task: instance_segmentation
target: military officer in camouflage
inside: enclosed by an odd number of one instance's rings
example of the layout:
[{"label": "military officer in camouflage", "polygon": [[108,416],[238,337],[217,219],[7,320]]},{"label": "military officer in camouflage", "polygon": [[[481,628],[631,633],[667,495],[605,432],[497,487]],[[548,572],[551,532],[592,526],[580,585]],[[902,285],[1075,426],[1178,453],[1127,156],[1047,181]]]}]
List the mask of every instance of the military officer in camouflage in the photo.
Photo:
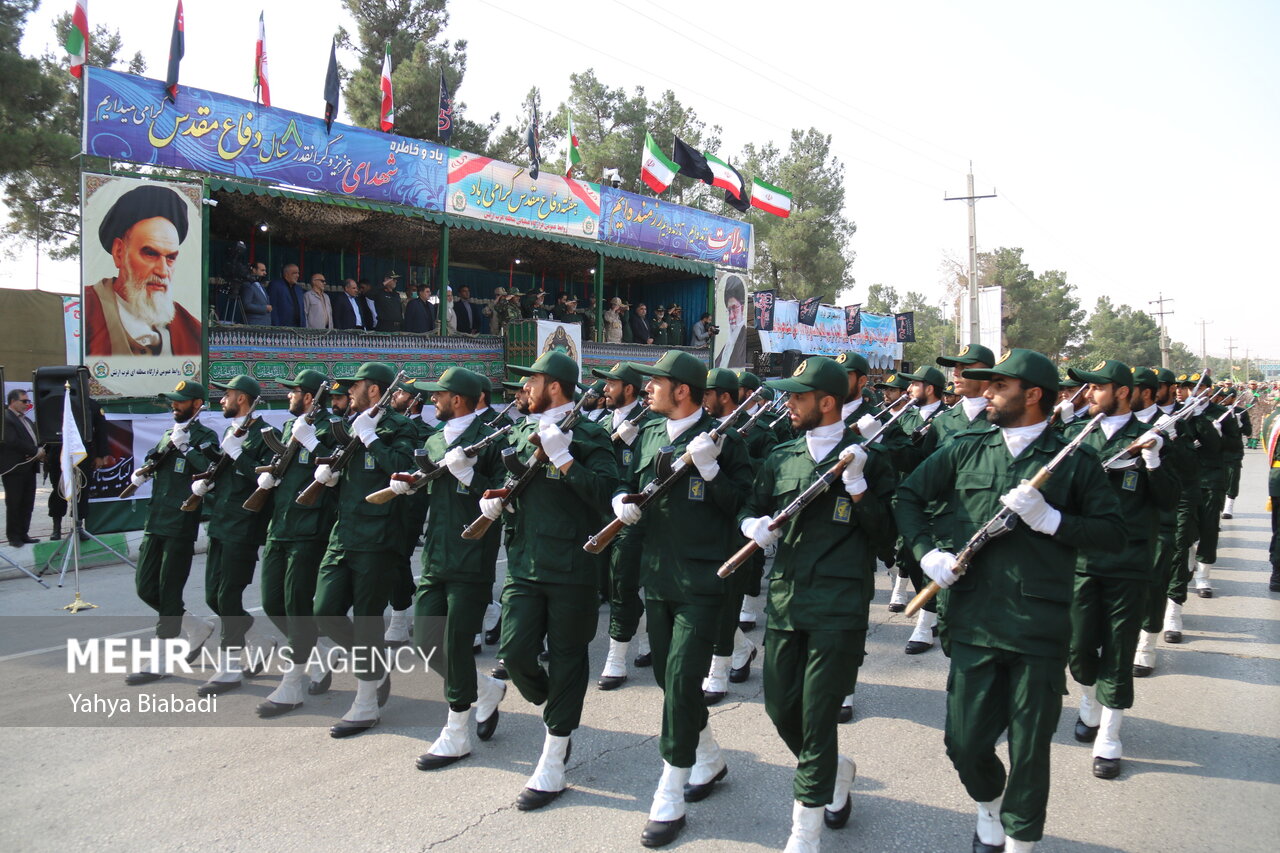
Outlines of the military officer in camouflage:
[{"label": "military officer in camouflage", "polygon": [[[708,379],[706,366],[689,352],[670,350],[653,365],[637,367],[650,378],[648,389],[651,410],[663,417],[644,426],[625,480],[613,499],[613,512],[643,543],[643,583],[656,682],[664,690],[662,728],[659,748],[664,767],[640,842],[647,847],[663,846],[676,838],[685,824],[685,803],[703,800],[728,770],[711,730],[701,682],[709,668],[727,584],[715,574],[720,563],[739,546],[735,518],[752,480],[751,466],[744,440],[732,429],[716,442],[709,435],[717,421],[701,406]],[[643,512],[624,499],[658,478],[659,454],[669,446],[674,459],[688,452],[691,470]]]},{"label": "military officer in camouflage", "polygon": [[[813,356],[801,364],[792,377],[771,382],[773,388],[791,393],[787,403],[793,427],[803,436],[778,447],[764,460],[738,518],[741,532],[763,548],[777,545],[777,552],[769,577],[764,672],[766,709],[779,734],[797,759],[791,836],[787,850],[817,852],[823,823],[835,829],[845,825],[852,809],[851,790],[856,770],[854,759],[839,754],[837,720],[843,697],[852,693],[864,654],[870,602],[874,594],[876,538],[893,539],[890,503],[897,480],[886,452],[862,447],[864,440],[842,420],[840,406],[846,387],[843,367],[830,359]],[[770,531],[774,516],[847,453],[849,461],[836,482],[797,517]]]},{"label": "military officer in camouflage", "polygon": [[[1133,416],[1134,370],[1118,360],[1105,360],[1087,371],[1070,368],[1068,374],[1087,386],[1088,418],[1104,415],[1102,423],[1083,441],[1106,461],[1133,446],[1143,446],[1140,452],[1106,472],[1126,524],[1127,534],[1120,542],[1083,542],[1076,563],[1071,612],[1072,634],[1069,657],[1071,675],[1083,688],[1075,730],[1076,740],[1093,744],[1093,776],[1109,780],[1119,776],[1121,755],[1120,729],[1124,713],[1134,702],[1133,662],[1154,572],[1161,511],[1173,509],[1177,498],[1177,479],[1163,462],[1163,436]],[[1065,432],[1070,440],[1084,422],[1079,420]]]},{"label": "military officer in camouflage", "polygon": [[328,419],[322,409],[312,424],[306,418],[326,377],[316,370],[300,370],[295,379],[279,381],[288,391],[289,412],[294,418],[284,424],[281,439],[286,445],[296,439],[299,446],[293,461],[278,480],[270,471],[258,474],[258,488],[275,490],[263,556],[260,584],[264,612],[289,642],[281,655],[293,664],[284,671],[280,685],[255,710],[260,717],[269,718],[290,712],[303,704],[304,692],[314,696],[326,691],[332,678],[320,655],[315,655],[315,665],[309,667],[318,637],[314,614],[314,602],[317,574],[328,536],[335,519],[336,504],[330,491],[310,507],[297,504],[294,497],[312,482],[318,458],[331,454],[333,446]]},{"label": "military officer in camouflage", "polygon": [[[1116,498],[1108,485],[1097,452],[1085,446],[1064,461],[1042,492],[1025,483],[1068,443],[1058,431],[1045,428],[1058,391],[1058,373],[1047,357],[1028,350],[1014,349],[989,369],[964,370],[965,378],[987,382],[988,428],[965,430],[924,461],[899,487],[894,511],[901,531],[926,573],[943,588],[939,611],[942,643],[950,656],[945,737],[948,755],[978,810],[973,850],[1027,853],[1042,836],[1049,791],[1049,748],[1061,711],[1070,636],[1070,604],[1079,543],[1124,541],[1125,529]],[[1017,526],[979,551],[967,571],[957,576],[955,551],[1004,506],[1020,517]],[[996,754],[996,742],[1007,729],[1010,766],[1008,772]],[[927,510],[932,501],[947,502],[950,512],[938,517]]]},{"label": "military officer in camouflage", "polygon": [[337,520],[332,528],[319,569],[315,599],[315,614],[319,632],[347,650],[358,687],[352,706],[329,731],[333,738],[345,738],[375,727],[390,693],[390,673],[385,656],[377,653],[382,645],[384,630],[383,614],[388,604],[398,565],[398,540],[405,535],[395,502],[372,505],[365,496],[388,487],[391,474],[408,469],[417,431],[404,416],[385,408],[374,410],[395,379],[395,370],[388,364],[369,362],[362,364],[345,388],[349,394],[350,433],[362,445],[339,472],[326,463],[316,467],[314,481],[336,490]]},{"label": "military officer in camouflage", "polygon": [[[595,635],[599,602],[597,587],[600,556],[584,552],[581,544],[603,524],[608,500],[618,481],[616,458],[607,433],[599,425],[580,417],[568,432],[558,426],[571,411],[579,373],[577,363],[563,351],[553,350],[541,355],[531,367],[508,365],[510,372],[529,377],[526,385],[532,417],[518,424],[510,435],[517,458],[541,470],[512,504],[504,520],[509,528],[507,578],[502,595],[502,633],[499,652],[512,681],[527,701],[544,707],[545,740],[539,762],[516,802],[518,810],[533,810],[551,803],[566,788],[565,771],[572,732],[578,727],[589,676],[588,646]],[[481,498],[481,512],[494,521],[505,514],[502,497]],[[545,670],[538,660],[545,640],[550,657]],[[533,455],[539,445],[550,461],[538,464]]]},{"label": "military officer in camouflage", "polygon": [[[207,398],[206,388],[198,382],[183,380],[172,391],[159,394],[172,408],[174,425],[164,433],[147,459],[160,462],[151,474],[152,491],[137,563],[135,580],[138,597],[158,613],[156,637],[162,640],[183,636],[190,648],[189,660],[193,660],[213,632],[212,622],[185,610],[183,594],[190,571],[200,519],[200,513],[180,511],[180,506],[190,495],[191,475],[206,470],[217,453],[218,435],[197,420]],[[128,685],[145,684],[166,676],[161,667],[129,673],[125,680]],[[130,480],[135,487],[143,486],[149,479],[135,470]]]},{"label": "military officer in camouflage", "polygon": [[[229,463],[212,479],[197,480],[190,485],[194,495],[211,495],[206,562],[206,603],[220,617],[222,628],[218,665],[210,679],[198,688],[199,695],[214,695],[240,687],[244,671],[254,676],[263,670],[275,639],[247,637],[255,620],[244,608],[243,593],[252,581],[258,558],[258,549],[265,541],[269,513],[244,510],[243,503],[257,489],[257,467],[268,463],[273,455],[261,435],[265,431],[279,434],[250,412],[262,392],[258,381],[240,374],[226,382],[210,384],[225,391],[221,404],[224,417],[231,420],[219,444]],[[244,669],[237,661],[244,653]],[[236,434],[243,426],[248,430],[242,435]]]}]

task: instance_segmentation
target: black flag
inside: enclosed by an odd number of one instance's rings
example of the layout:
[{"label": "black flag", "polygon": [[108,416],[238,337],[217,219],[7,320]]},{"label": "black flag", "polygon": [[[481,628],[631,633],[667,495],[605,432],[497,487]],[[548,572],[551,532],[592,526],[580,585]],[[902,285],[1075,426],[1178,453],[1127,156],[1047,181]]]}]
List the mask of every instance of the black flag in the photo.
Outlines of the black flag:
[{"label": "black flag", "polygon": [[914,326],[914,312],[895,313],[895,322],[898,342],[916,342]]},{"label": "black flag", "polygon": [[540,162],[539,143],[539,125],[536,104],[533,110],[531,121],[526,132],[526,142],[529,152],[531,161],[530,172],[530,177],[535,180],[538,178]]},{"label": "black flag", "polygon": [[678,174],[711,184],[715,178],[704,155],[697,150],[689,146],[677,137],[674,140],[672,160],[679,166]]},{"label": "black flag", "polygon": [[453,128],[453,98],[448,89],[442,68],[440,74],[439,102],[438,135],[442,143],[448,145],[450,140]]},{"label": "black flag", "polygon": [[798,323],[807,326],[814,326],[816,323],[817,316],[820,305],[820,297],[810,297],[800,302],[798,309]]},{"label": "black flag", "polygon": [[767,332],[773,330],[774,307],[776,295],[776,291],[771,289],[752,293],[752,299],[754,303],[755,321],[755,326],[758,331]]},{"label": "black flag", "polygon": [[165,96],[171,103],[175,102],[178,88],[179,67],[185,51],[184,20],[182,1],[178,0],[171,39],[170,52],[166,79]]},{"label": "black flag", "polygon": [[331,50],[324,88],[326,132],[330,132],[332,124],[337,115],[339,103],[339,76],[336,58],[336,38],[331,43]]},{"label": "black flag", "polygon": [[844,307],[846,328],[846,335],[851,336],[860,334],[861,328],[861,303]]},{"label": "black flag", "polygon": [[745,183],[741,174],[737,169],[730,164],[727,164],[737,177],[740,185],[745,189],[739,198],[726,189],[724,197],[725,203],[742,213],[747,213],[750,209],[750,201],[748,194],[745,190],[749,185]]}]

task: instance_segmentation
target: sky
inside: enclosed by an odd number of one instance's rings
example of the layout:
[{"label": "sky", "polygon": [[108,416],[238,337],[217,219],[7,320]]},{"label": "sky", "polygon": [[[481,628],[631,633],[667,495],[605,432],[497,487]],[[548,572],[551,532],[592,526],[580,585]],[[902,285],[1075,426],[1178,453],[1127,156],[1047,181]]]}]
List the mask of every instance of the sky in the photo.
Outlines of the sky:
[{"label": "sky", "polygon": [[[652,97],[669,88],[707,124],[719,124],[730,160],[748,143],[785,143],[792,129],[816,128],[832,137],[833,151],[845,167],[846,213],[858,226],[852,241],[854,289],[840,303],[862,301],[871,283],[922,293],[942,304],[949,259],[967,263],[967,205],[944,197],[964,195],[971,161],[977,194],[997,194],[977,204],[978,250],[1020,246],[1033,271],[1064,270],[1089,311],[1101,295],[1144,311],[1163,294],[1171,336],[1200,352],[1202,325],[1208,353],[1226,356],[1230,337],[1237,355],[1280,361],[1280,277],[1272,249],[1279,243],[1280,152],[1280,2],[1223,0],[1211,4],[1168,0],[1055,3],[925,0],[909,3],[740,0],[731,4],[681,0],[571,2],[567,0],[454,0],[446,36],[468,41],[468,71],[458,95],[474,119],[501,111],[504,125],[513,122],[528,87],[541,86],[545,110],[566,98],[570,74],[590,68],[609,86],[642,87]],[[186,46],[181,83],[251,99],[252,58],[259,11],[265,11],[273,105],[320,116],[330,36],[348,17],[340,1],[185,0]],[[172,20],[167,0],[145,6],[135,0],[89,0],[89,21],[120,29],[128,54],[141,49],[152,77],[163,77]],[[55,43],[50,22],[74,2],[46,0],[28,23],[23,49],[29,55]],[[30,250],[0,267],[0,287],[33,287],[36,260]],[[78,264],[44,262],[39,272],[42,290],[76,291]],[[625,175],[638,170],[637,162],[620,164]]]}]

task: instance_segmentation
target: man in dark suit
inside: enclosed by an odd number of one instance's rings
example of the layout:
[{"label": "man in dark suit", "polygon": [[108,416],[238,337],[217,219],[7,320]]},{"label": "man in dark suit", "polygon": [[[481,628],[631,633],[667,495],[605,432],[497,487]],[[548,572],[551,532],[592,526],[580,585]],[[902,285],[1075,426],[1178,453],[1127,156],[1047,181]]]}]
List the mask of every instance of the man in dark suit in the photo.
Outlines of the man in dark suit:
[{"label": "man in dark suit", "polygon": [[334,296],[332,300],[335,328],[340,329],[356,329],[367,330],[372,327],[371,319],[372,315],[367,302],[363,297],[359,295],[357,282],[351,278],[344,280],[343,294]]},{"label": "man in dark suit", "polygon": [[5,493],[7,532],[8,543],[14,547],[39,541],[28,535],[36,491],[36,473],[45,454],[43,449],[37,446],[34,425],[24,414],[31,409],[29,394],[26,390],[14,389],[7,394],[7,407],[4,413],[5,422],[4,441],[0,446],[0,471],[5,472],[2,479]]},{"label": "man in dark suit", "polygon": [[647,306],[643,303],[636,303],[630,321],[633,341],[638,344],[652,344],[654,340],[654,335],[647,318]]},{"label": "man in dark suit", "polygon": [[470,302],[470,293],[469,286],[463,285],[457,289],[457,297],[454,302],[454,309],[457,319],[456,333],[473,334],[480,332],[480,308]]},{"label": "man in dark suit", "polygon": [[417,298],[409,300],[405,307],[403,326],[404,331],[418,333],[429,333],[436,329],[437,307],[430,302],[431,296],[431,287],[423,283],[419,290]]},{"label": "man in dark suit", "polygon": [[300,272],[297,264],[288,264],[282,268],[282,278],[272,281],[267,289],[271,305],[271,325],[282,327],[296,327],[305,326],[305,320],[302,306],[305,290],[298,282]]}]

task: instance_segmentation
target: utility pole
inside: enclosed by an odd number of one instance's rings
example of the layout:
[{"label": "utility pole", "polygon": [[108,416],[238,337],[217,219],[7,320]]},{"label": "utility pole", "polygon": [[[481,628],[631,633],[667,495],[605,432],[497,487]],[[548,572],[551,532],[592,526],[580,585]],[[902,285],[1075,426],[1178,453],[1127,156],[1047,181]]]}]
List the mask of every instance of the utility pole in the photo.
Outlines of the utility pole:
[{"label": "utility pole", "polygon": [[1212,321],[1202,320],[1196,321],[1201,327],[1201,331],[1202,345],[1201,349],[1202,363],[1202,370],[1207,370],[1208,366],[1207,361],[1206,326],[1212,323]]},{"label": "utility pole", "polygon": [[1227,337],[1226,340],[1227,344],[1228,358],[1227,372],[1229,377],[1234,381],[1234,360],[1233,355],[1235,347],[1234,342],[1237,339],[1233,337]]},{"label": "utility pole", "polygon": [[[976,200],[996,197],[995,192],[987,195],[975,195],[971,161],[967,178],[967,195],[958,197],[944,196],[944,200],[964,200],[968,203],[969,245],[969,279],[970,343],[977,344],[981,342],[980,334],[981,330],[978,306],[977,242],[976,237]],[[998,341],[996,349],[1001,349]]]},{"label": "utility pole", "polygon": [[1164,310],[1163,303],[1175,301],[1171,298],[1165,298],[1160,291],[1159,299],[1150,301],[1149,304],[1157,304],[1158,310],[1151,312],[1158,317],[1160,336],[1161,366],[1166,369],[1170,367],[1171,356],[1169,341],[1164,316],[1174,314],[1172,310]]}]

